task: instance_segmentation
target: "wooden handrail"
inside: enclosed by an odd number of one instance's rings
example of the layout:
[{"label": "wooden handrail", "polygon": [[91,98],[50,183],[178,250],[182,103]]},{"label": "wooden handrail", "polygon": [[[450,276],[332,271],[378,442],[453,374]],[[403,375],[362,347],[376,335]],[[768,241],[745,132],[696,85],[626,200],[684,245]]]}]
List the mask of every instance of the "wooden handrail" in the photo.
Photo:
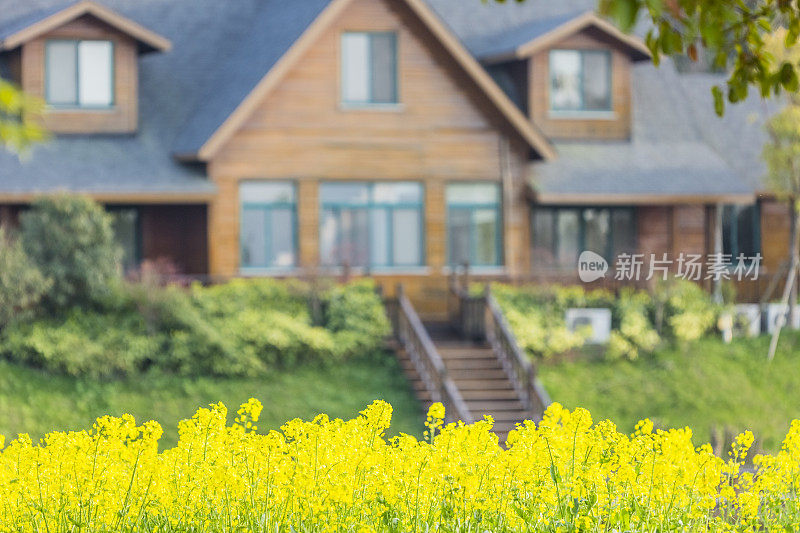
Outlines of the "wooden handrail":
[{"label": "wooden handrail", "polygon": [[535,416],[540,417],[551,402],[548,395],[537,378],[535,367],[520,348],[512,331],[506,320],[501,308],[491,292],[491,286],[487,284],[482,295],[478,296],[469,294],[468,279],[465,274],[464,282],[460,283],[457,276],[453,274],[450,281],[450,297],[456,301],[451,306],[451,319],[462,335],[475,339],[486,339],[512,382],[526,409]]},{"label": "wooden handrail", "polygon": [[441,402],[444,406],[448,422],[460,420],[467,424],[474,421],[464,400],[455,384],[447,374],[446,368],[442,359],[422,322],[400,285],[398,288],[396,308],[392,310],[395,333],[399,341],[403,346],[431,396],[432,402]]},{"label": "wooden handrail", "polygon": [[523,403],[528,411],[539,417],[543,415],[544,411],[551,402],[545,390],[538,380],[534,366],[520,348],[512,331],[505,318],[499,305],[487,285],[485,292],[486,318],[486,336],[488,342],[506,370],[511,377]]}]

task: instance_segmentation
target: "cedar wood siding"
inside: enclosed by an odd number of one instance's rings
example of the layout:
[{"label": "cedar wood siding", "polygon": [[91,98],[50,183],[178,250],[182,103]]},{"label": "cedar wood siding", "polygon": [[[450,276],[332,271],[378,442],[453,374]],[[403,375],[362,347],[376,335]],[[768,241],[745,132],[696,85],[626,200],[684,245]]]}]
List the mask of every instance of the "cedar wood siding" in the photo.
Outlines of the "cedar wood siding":
[{"label": "cedar wood siding", "polygon": [[[534,54],[529,61],[529,93],[528,112],[531,119],[550,139],[595,139],[618,140],[631,138],[631,62],[628,55],[602,39],[602,34],[592,29],[586,29],[562,40],[550,47]],[[575,49],[608,50],[611,54],[611,88],[613,117],[575,118],[554,117],[550,115],[549,52],[554,49]]]},{"label": "cedar wood siding", "polygon": [[[209,246],[211,275],[236,276],[239,268],[239,182],[249,179],[294,180],[298,187],[298,237],[300,268],[312,269],[319,264],[319,182],[327,180],[399,180],[424,182],[425,220],[424,236],[427,268],[415,274],[374,276],[390,288],[397,281],[405,281],[408,294],[427,315],[444,313],[446,246],[445,184],[451,181],[501,181],[501,175],[509,176],[504,194],[504,249],[506,266],[510,274],[529,270],[529,229],[524,177],[529,147],[498,118],[499,114],[403,3],[390,0],[354,0],[319,38],[246,122],[209,162],[208,173],[220,190],[209,211]],[[341,109],[340,104],[340,35],[345,31],[397,31],[398,41],[400,108],[388,110]]]},{"label": "cedar wood siding", "polygon": [[50,39],[69,39],[108,40],[112,41],[114,50],[114,106],[108,110],[77,110],[48,109],[43,120],[46,128],[53,133],[72,134],[117,133],[132,133],[137,130],[138,116],[138,63],[137,45],[133,39],[92,16],[84,15],[44,35],[26,42],[22,47],[22,70],[21,83],[23,90],[34,96],[45,98],[45,42]]}]

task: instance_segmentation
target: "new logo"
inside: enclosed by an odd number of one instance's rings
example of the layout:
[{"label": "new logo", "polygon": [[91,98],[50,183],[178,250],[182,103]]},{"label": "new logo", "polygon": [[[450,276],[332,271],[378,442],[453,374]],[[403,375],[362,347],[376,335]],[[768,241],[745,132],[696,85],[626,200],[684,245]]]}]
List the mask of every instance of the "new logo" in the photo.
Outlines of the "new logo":
[{"label": "new logo", "polygon": [[580,280],[585,283],[592,282],[605,276],[609,269],[609,264],[603,257],[598,254],[591,251],[585,251],[580,254],[578,262],[578,272]]}]

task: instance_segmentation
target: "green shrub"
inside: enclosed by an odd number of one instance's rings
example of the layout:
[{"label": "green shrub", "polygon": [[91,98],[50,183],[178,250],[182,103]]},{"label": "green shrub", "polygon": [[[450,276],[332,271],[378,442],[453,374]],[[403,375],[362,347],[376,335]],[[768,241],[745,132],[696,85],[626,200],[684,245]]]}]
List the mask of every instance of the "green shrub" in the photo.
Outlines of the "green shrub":
[{"label": "green shrub", "polygon": [[565,320],[565,311],[570,308],[607,308],[612,310],[612,331],[606,353],[611,358],[624,357],[635,359],[642,351],[651,352],[658,344],[660,339],[652,324],[650,317],[651,300],[646,292],[624,289],[617,298],[611,292],[604,290],[587,291],[581,286],[538,286],[516,287],[497,285],[493,290],[521,347],[534,357],[546,357],[584,347],[587,335],[581,332],[573,332],[568,329]]},{"label": "green shrub", "polygon": [[275,367],[288,367],[307,362],[328,363],[375,352],[390,329],[380,300],[371,283],[362,282],[333,287],[323,294],[326,323],[324,327],[312,325],[307,302],[307,287],[300,283],[269,280],[239,280],[224,285],[209,287],[196,286],[189,290],[173,287],[162,288],[152,283],[122,283],[111,287],[95,309],[75,308],[55,318],[14,325],[0,334],[0,356],[53,372],[75,376],[112,377],[131,374],[152,368],[184,375],[255,376]]},{"label": "green shrub", "polygon": [[336,285],[324,293],[324,312],[325,327],[334,333],[341,356],[357,353],[371,353],[378,349],[386,336],[391,333],[391,326],[386,315],[382,301],[376,292],[374,282],[367,280],[341,285]]},{"label": "green shrub", "polygon": [[570,307],[579,307],[578,303],[602,298],[601,294],[588,296],[581,287],[567,288],[554,286],[542,287],[537,286],[519,287],[496,285],[493,292],[504,312],[521,348],[536,357],[547,357],[583,347],[588,336],[581,332],[573,332],[568,329],[565,319],[565,310]]},{"label": "green shrub", "polygon": [[41,197],[33,203],[32,208],[21,216],[20,236],[23,248],[32,260],[52,283],[43,300],[51,311],[66,309],[74,305],[92,305],[107,295],[110,288],[119,278],[119,262],[121,251],[114,241],[112,218],[100,205],[85,197],[70,195]]},{"label": "green shrub", "polygon": [[0,352],[6,358],[55,373],[73,376],[105,377],[126,375],[140,370],[148,359],[161,348],[163,338],[158,335],[149,335],[135,315],[102,314],[75,308],[59,319],[50,318],[26,323],[15,322],[4,331]]},{"label": "green shrub", "polygon": [[714,330],[723,307],[715,303],[710,295],[697,284],[687,280],[679,279],[673,279],[657,285],[655,299],[665,303],[664,315],[666,320],[667,332],[673,339],[685,342],[697,340]]},{"label": "green shrub", "polygon": [[18,240],[10,238],[4,229],[0,226],[0,330],[14,319],[26,321],[32,319],[37,310],[37,306],[52,283],[49,279],[45,277],[24,251]]},{"label": "green shrub", "polygon": [[650,352],[654,350],[660,342],[660,338],[649,317],[649,308],[653,303],[648,293],[630,288],[624,288],[620,292],[612,312],[612,330],[606,352],[606,356],[612,359],[623,357],[633,360],[639,357],[641,351]]}]

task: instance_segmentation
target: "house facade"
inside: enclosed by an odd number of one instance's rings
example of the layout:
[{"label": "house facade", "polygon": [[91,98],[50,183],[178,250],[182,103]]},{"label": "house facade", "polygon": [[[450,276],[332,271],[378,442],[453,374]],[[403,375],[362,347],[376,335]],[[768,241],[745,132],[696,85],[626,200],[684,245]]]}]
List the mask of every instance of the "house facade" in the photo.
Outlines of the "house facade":
[{"label": "house facade", "polygon": [[655,68],[641,39],[623,34],[591,12],[592,0],[553,3],[531,0],[519,6],[450,0],[239,0],[235,5],[209,0],[67,2],[44,0],[29,4],[0,0],[0,75],[47,101],[45,124],[55,137],[25,158],[0,152],[0,223],[14,224],[18,214],[35,196],[64,190],[91,195],[117,214],[117,232],[129,265],[166,257],[183,273],[220,279],[238,276],[370,275],[388,288],[402,281],[422,313],[432,316],[446,312],[447,276],[465,262],[474,274],[491,279],[577,281],[577,257],[585,249],[611,259],[622,253],[763,255],[763,271],[776,273],[786,254],[789,230],[786,206],[763,195],[758,154],[763,141],[760,123],[770,110],[761,102],[746,102],[719,122],[708,99],[710,86],[724,78],[711,74],[681,74],[670,64]]}]

